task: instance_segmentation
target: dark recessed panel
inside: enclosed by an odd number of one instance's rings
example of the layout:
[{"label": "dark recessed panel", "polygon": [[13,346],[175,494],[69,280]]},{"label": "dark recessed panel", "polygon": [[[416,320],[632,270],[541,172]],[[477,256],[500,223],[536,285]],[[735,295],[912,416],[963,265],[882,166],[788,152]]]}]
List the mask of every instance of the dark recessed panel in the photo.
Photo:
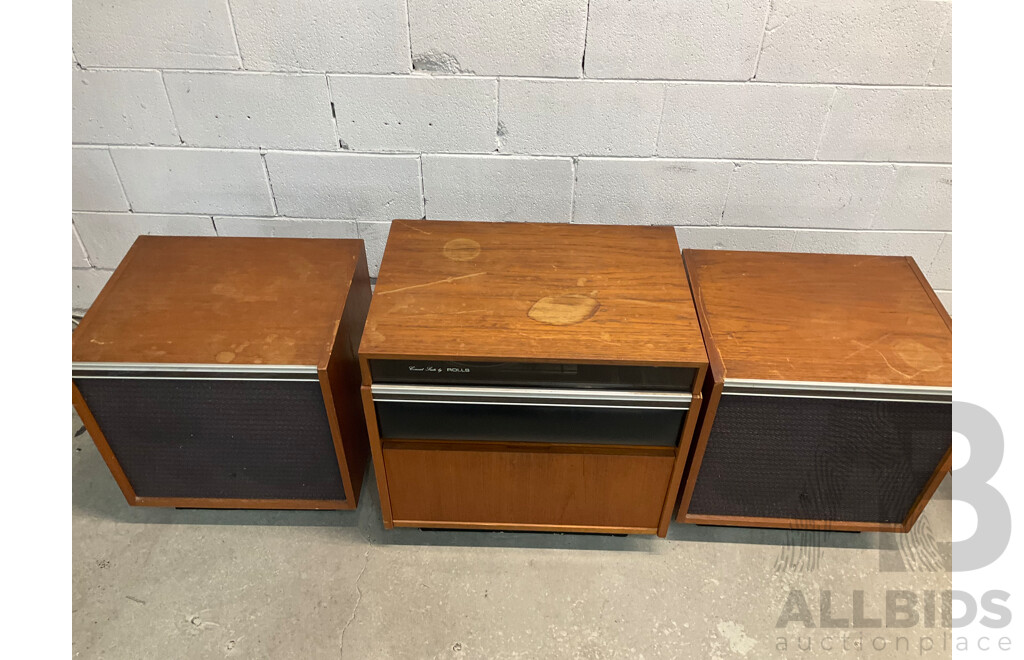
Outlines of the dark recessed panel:
[{"label": "dark recessed panel", "polygon": [[319,383],[315,380],[306,381],[109,379],[76,378],[75,382],[138,497],[344,500],[345,492]]},{"label": "dark recessed panel", "polygon": [[376,402],[376,409],[381,439],[459,440],[509,442],[540,442],[637,445],[674,447],[678,443],[686,410],[678,409],[658,409],[523,405],[458,404],[403,402]]},{"label": "dark recessed panel", "polygon": [[531,362],[431,361],[374,359],[369,362],[372,382],[380,384],[395,383],[400,384],[471,385],[537,387],[558,387],[615,390],[670,391],[690,391],[697,372],[696,368],[628,365],[547,363]]},{"label": "dark recessed panel", "polygon": [[723,394],[719,404],[688,510],[690,514],[868,522],[902,523],[951,443],[951,405],[938,403],[844,400]]}]

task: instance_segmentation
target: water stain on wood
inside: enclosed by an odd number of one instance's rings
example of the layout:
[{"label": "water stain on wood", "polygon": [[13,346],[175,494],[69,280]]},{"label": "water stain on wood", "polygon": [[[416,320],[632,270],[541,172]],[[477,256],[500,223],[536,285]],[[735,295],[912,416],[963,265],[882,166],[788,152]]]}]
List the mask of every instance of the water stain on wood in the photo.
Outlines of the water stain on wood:
[{"label": "water stain on wood", "polygon": [[447,242],[443,249],[443,253],[446,258],[453,261],[470,261],[479,256],[481,249],[480,245],[477,241],[466,238],[456,238]]},{"label": "water stain on wood", "polygon": [[556,296],[545,297],[535,302],[528,312],[528,317],[540,323],[560,326],[577,324],[594,316],[600,307],[599,301],[590,295],[570,293]]}]

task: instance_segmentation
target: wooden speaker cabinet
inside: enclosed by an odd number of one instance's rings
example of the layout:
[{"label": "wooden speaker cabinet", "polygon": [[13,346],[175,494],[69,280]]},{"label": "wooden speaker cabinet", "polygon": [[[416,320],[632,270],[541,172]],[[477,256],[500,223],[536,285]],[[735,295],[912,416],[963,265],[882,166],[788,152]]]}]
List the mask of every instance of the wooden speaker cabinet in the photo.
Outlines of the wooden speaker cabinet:
[{"label": "wooden speaker cabinet", "polygon": [[395,221],[392,226],[359,352],[363,381],[362,391],[385,526],[623,533],[667,533],[696,419],[707,361],[686,277],[672,228],[510,223]]},{"label": "wooden speaker cabinet", "polygon": [[692,523],[854,531],[909,531],[951,464],[951,320],[912,258],[894,257],[683,250],[713,373],[705,385],[705,405],[677,519]]},{"label": "wooden speaker cabinet", "polygon": [[142,236],[138,238],[72,336],[74,405],[130,505],[224,508],[353,509],[357,504],[368,448],[360,397],[357,349],[371,294],[362,240],[337,240]]}]

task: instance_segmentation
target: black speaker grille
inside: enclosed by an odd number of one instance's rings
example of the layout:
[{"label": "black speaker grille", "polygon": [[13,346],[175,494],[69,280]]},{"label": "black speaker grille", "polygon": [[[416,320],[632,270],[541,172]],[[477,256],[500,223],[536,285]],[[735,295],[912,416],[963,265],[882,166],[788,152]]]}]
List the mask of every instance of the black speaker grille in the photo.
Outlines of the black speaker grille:
[{"label": "black speaker grille", "polygon": [[148,497],[341,500],[346,497],[319,382],[236,380],[79,379],[75,382],[138,497]]},{"label": "black speaker grille", "polygon": [[732,395],[722,395],[688,510],[694,514],[866,522],[902,523],[951,443],[951,404]]}]

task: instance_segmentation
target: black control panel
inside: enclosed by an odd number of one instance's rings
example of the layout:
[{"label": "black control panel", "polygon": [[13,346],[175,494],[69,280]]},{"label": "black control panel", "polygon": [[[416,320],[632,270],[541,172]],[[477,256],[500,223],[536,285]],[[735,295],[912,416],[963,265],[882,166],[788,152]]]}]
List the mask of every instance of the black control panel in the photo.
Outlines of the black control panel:
[{"label": "black control panel", "polygon": [[686,367],[656,367],[629,365],[573,364],[528,362],[429,361],[373,359],[369,363],[373,383],[385,384],[410,384],[459,385],[584,388],[589,389],[690,392],[698,369]]}]

